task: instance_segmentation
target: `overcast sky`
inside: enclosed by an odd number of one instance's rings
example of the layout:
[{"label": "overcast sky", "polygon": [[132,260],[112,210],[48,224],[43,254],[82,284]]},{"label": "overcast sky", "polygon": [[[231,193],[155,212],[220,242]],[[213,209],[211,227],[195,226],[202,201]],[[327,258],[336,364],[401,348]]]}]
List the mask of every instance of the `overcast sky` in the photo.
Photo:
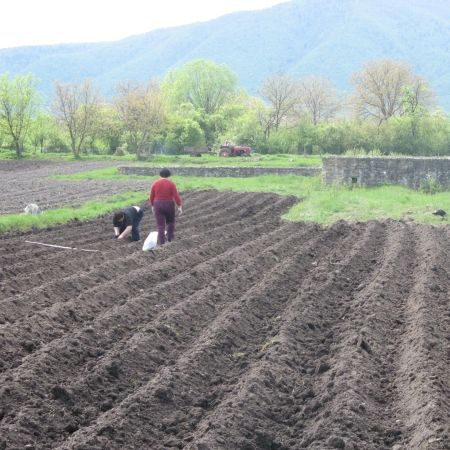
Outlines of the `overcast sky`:
[{"label": "overcast sky", "polygon": [[117,40],[131,35],[143,33],[154,29],[181,25],[199,21],[209,20],[234,11],[266,8],[287,0],[89,0],[3,0],[0,9],[1,19],[0,32],[0,48],[28,45],[37,45],[79,42],[91,42]]}]

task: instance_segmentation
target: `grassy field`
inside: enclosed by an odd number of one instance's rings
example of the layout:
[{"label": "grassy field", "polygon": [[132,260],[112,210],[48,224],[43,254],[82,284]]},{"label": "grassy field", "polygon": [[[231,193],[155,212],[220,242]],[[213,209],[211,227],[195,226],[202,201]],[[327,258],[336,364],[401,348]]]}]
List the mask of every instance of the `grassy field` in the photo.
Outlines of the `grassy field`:
[{"label": "grassy field", "polygon": [[[199,189],[229,190],[243,192],[268,192],[299,197],[299,202],[283,217],[288,220],[297,221],[315,222],[327,225],[339,220],[354,221],[365,221],[375,219],[407,219],[422,223],[442,224],[447,222],[431,214],[433,210],[440,208],[450,212],[450,196],[448,191],[432,195],[399,186],[385,186],[370,188],[350,188],[342,186],[324,186],[319,177],[279,176],[270,175],[246,178],[184,177],[173,177],[180,191]],[[27,229],[65,223],[71,220],[88,220],[129,204],[144,202],[148,192],[130,192],[98,201],[91,201],[78,208],[64,208],[45,211],[41,216],[29,216],[21,214],[0,215],[0,232],[16,229]],[[87,172],[83,172],[54,178],[73,180],[96,179],[114,180],[135,178],[152,180],[157,177],[128,176],[119,174],[116,168],[108,168]]]},{"label": "grassy field", "polygon": [[[184,166],[206,167],[229,166],[273,167],[311,167],[321,166],[322,162],[320,156],[287,155],[283,154],[269,155],[254,154],[249,157],[219,157],[216,155],[204,155],[201,157],[192,157],[188,155],[154,155],[146,161],[139,161],[139,165],[146,166],[169,166],[173,167]],[[31,160],[52,160],[75,161],[75,159],[71,153],[37,153],[25,153],[22,159]],[[81,160],[89,161],[110,160],[121,162],[137,162],[135,155],[126,155],[121,157],[110,155],[82,155]],[[8,160],[15,159],[15,155],[12,151],[0,150],[0,160]]]},{"label": "grassy field", "polygon": [[73,220],[85,221],[113,211],[122,207],[132,204],[140,204],[146,200],[147,193],[139,192],[131,192],[112,196],[101,201],[96,200],[88,202],[77,208],[70,207],[48,210],[39,215],[14,214],[0,215],[0,232],[4,232],[14,230],[26,230],[34,228],[45,228],[52,225],[63,224]]},{"label": "grassy field", "polygon": [[[432,215],[432,211],[439,208],[450,211],[450,197],[447,191],[432,195],[399,186],[384,186],[369,188],[350,188],[342,186],[326,186],[321,183],[320,177],[278,176],[260,176],[247,178],[182,177],[173,177],[180,190],[197,189],[206,189],[229,190],[245,192],[271,192],[283,195],[293,195],[302,200],[287,213],[285,218],[296,221],[310,221],[326,224],[334,223],[338,220],[359,221],[390,218],[395,219],[410,219],[423,223],[442,223],[441,219]],[[110,168],[76,174],[65,177],[67,179],[125,179],[130,177],[118,174],[115,168]]]},{"label": "grassy field", "polygon": [[137,178],[142,180],[142,176],[136,175],[121,175],[116,167],[110,167],[108,168],[100,169],[75,173],[70,175],[61,175],[51,176],[50,178],[58,180],[89,180],[100,179],[113,180]]},{"label": "grassy field", "polygon": [[228,166],[273,167],[318,167],[322,165],[321,157],[317,156],[290,155],[284,154],[268,155],[254,154],[249,157],[219,157],[215,155],[204,155],[201,157],[192,157],[188,155],[177,155],[171,156],[157,155],[153,156],[152,160],[142,165],[156,166],[163,166],[170,165],[171,167],[184,166],[200,166],[205,167]]},{"label": "grassy field", "polygon": [[[104,160],[108,161],[112,160],[123,161],[136,161],[135,155],[127,155],[119,157],[112,155],[96,155],[92,154],[86,155],[82,155],[80,159],[75,159],[72,153],[56,153],[25,152],[21,159],[24,160],[35,160],[40,161],[47,160],[70,161],[78,161],[82,160],[89,161],[100,161]],[[14,152],[10,150],[0,149],[0,160],[15,160],[17,159]]]},{"label": "grassy field", "polygon": [[431,214],[434,210],[440,208],[450,212],[450,196],[448,192],[443,192],[432,195],[399,186],[384,186],[369,188],[361,188],[351,189],[344,187],[327,187],[321,186],[305,196],[304,200],[296,205],[286,214],[285,218],[296,221],[301,220],[329,224],[339,220],[354,221],[380,220],[389,218],[398,220],[403,219],[413,220],[420,223],[448,223],[440,218]]}]

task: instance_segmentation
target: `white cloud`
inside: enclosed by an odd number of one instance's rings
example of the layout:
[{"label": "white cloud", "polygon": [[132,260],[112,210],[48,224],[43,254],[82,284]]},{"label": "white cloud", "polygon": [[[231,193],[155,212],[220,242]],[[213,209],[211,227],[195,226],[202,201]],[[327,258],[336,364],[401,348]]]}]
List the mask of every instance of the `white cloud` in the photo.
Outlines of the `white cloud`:
[{"label": "white cloud", "polygon": [[4,2],[0,8],[2,23],[0,29],[0,48],[27,45],[38,45],[77,42],[91,42],[120,39],[132,35],[143,33],[155,29],[209,20],[231,12],[252,9],[260,9],[280,3],[286,0],[157,0],[15,0]]}]

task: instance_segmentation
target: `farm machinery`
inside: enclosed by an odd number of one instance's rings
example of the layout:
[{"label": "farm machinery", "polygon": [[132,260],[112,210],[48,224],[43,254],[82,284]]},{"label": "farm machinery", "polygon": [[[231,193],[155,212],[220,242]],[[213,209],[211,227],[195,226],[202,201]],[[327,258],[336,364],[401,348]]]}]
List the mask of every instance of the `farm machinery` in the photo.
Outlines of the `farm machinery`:
[{"label": "farm machinery", "polygon": [[230,157],[239,156],[250,156],[252,151],[251,147],[245,146],[237,146],[232,144],[228,141],[224,141],[226,142],[224,144],[220,146],[219,152],[219,156],[225,157],[232,156]]},{"label": "farm machinery", "polygon": [[185,147],[184,146],[183,151],[193,157],[200,157],[204,154],[210,154],[211,152],[211,148],[209,147],[203,147],[199,148],[193,147]]}]

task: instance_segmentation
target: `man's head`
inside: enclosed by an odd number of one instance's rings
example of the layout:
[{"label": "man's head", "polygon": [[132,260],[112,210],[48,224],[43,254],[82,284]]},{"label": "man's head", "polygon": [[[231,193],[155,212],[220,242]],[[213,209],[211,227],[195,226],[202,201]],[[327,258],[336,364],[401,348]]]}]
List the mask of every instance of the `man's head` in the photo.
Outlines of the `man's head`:
[{"label": "man's head", "polygon": [[163,168],[160,172],[160,176],[163,178],[169,178],[171,175],[171,173],[169,169],[165,168]]},{"label": "man's head", "polygon": [[113,225],[119,227],[122,225],[125,217],[125,215],[123,211],[118,211],[114,213],[113,218]]}]

